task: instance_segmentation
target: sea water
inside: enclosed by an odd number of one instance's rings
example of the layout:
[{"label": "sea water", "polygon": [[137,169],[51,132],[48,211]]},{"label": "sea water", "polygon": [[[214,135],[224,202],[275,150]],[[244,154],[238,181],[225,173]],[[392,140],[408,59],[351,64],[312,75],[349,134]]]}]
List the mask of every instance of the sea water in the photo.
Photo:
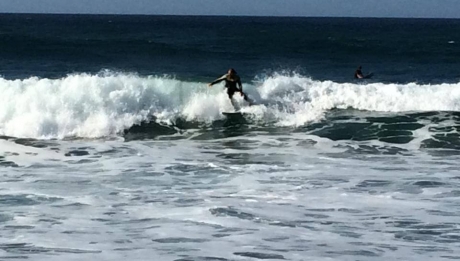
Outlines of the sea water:
[{"label": "sea water", "polygon": [[[305,18],[30,15],[0,15],[0,260],[285,260],[451,260],[460,258],[460,170],[460,80],[460,20]],[[249,107],[237,92],[233,100],[245,115],[226,117],[222,113],[234,110],[222,85],[206,85],[234,67],[242,78],[243,90],[258,104]],[[353,79],[354,70],[361,64],[365,73],[374,72],[373,78],[360,81]]]}]

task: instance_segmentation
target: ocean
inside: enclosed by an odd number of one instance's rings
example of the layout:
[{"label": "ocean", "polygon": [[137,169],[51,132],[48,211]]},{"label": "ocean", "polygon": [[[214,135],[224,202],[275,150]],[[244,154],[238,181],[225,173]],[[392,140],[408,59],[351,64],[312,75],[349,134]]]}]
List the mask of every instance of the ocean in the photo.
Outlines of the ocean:
[{"label": "ocean", "polygon": [[[303,18],[259,17],[134,16],[0,14],[0,260],[150,260],[173,261],[290,260],[460,260],[460,20],[436,19]],[[221,83],[210,88],[206,85],[225,73],[233,67],[242,79],[243,89],[256,104],[250,107],[237,93],[233,100],[243,114],[226,116],[221,113],[235,111]],[[373,78],[357,80],[352,76],[359,65]]]}]

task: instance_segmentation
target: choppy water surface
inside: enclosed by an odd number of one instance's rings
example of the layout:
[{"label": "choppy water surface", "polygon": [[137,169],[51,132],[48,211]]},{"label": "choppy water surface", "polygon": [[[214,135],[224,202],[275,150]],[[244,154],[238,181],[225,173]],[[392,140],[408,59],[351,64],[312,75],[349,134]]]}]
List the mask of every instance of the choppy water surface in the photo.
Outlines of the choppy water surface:
[{"label": "choppy water surface", "polygon": [[[0,142],[2,150],[0,200],[1,248],[3,257],[35,260],[90,259],[116,260],[127,257],[143,260],[253,260],[261,259],[312,260],[376,260],[455,259],[459,254],[458,202],[459,190],[458,154],[435,148],[425,149],[420,135],[407,144],[389,144],[374,140],[368,141],[334,140],[302,132],[273,132],[262,130],[212,139],[201,139],[202,134],[190,134],[191,138],[183,139],[135,140],[126,143],[119,140],[91,141],[40,141],[6,138]],[[224,128],[215,132],[230,131]]]},{"label": "choppy water surface", "polygon": [[[0,15],[0,213],[0,260],[159,260],[163,261],[290,260],[460,260],[460,170],[460,147],[459,20],[387,19],[114,16]],[[257,104],[249,107],[238,94],[234,102],[244,115],[225,116],[221,113],[234,110],[222,86],[207,87],[207,83],[234,67],[242,76],[244,90]],[[362,65],[365,73],[374,72],[373,78],[360,81],[351,78],[357,65]]]}]

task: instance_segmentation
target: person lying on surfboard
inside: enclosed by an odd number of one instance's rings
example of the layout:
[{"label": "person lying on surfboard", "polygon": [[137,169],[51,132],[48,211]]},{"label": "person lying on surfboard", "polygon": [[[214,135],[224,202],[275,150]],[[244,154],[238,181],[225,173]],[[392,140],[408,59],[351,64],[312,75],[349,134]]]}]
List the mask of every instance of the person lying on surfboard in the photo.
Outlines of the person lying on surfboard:
[{"label": "person lying on surfboard", "polygon": [[[232,68],[228,70],[227,74],[226,74],[212,82],[208,84],[208,88],[215,84],[225,81],[225,88],[227,88],[227,93],[230,100],[234,107],[234,103],[232,98],[235,92],[239,92],[246,102],[247,101],[252,106],[252,102],[249,98],[243,91],[241,80],[236,71]],[[239,88],[237,86],[238,84]]]}]

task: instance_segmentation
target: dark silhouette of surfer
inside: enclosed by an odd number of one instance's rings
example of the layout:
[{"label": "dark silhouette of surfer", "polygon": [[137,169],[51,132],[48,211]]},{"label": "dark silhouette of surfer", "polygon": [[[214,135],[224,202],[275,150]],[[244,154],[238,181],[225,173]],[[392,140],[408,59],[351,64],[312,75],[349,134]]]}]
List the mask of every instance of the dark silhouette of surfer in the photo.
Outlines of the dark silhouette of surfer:
[{"label": "dark silhouette of surfer", "polygon": [[227,74],[226,74],[212,82],[208,84],[208,88],[215,84],[225,81],[225,88],[227,88],[227,93],[230,100],[233,106],[235,107],[233,100],[233,96],[235,92],[239,92],[246,102],[247,101],[251,106],[253,102],[243,91],[241,80],[236,71],[232,68],[228,70]]},{"label": "dark silhouette of surfer", "polygon": [[367,74],[369,75],[364,76],[362,72],[362,66],[359,66],[355,72],[354,77],[356,79],[360,79],[369,78],[373,76],[373,73]]}]

